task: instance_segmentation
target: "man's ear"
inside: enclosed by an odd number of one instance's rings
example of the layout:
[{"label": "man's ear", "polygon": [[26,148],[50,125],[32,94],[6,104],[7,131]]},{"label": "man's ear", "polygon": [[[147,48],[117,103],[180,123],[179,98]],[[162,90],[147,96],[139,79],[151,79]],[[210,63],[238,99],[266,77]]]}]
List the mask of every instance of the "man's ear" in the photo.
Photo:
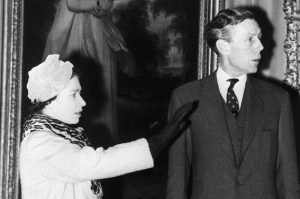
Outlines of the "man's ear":
[{"label": "man's ear", "polygon": [[230,49],[229,47],[229,43],[227,41],[220,39],[219,38],[216,42],[216,48],[218,49],[219,53],[224,55],[228,54]]}]

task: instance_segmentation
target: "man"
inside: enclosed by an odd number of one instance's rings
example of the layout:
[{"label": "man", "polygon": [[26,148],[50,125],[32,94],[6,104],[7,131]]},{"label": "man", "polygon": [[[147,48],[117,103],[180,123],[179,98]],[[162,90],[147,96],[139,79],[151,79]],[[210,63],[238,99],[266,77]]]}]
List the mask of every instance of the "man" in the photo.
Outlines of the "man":
[{"label": "man", "polygon": [[290,100],[287,92],[280,88],[263,81],[255,79],[247,75],[256,72],[260,58],[260,53],[263,49],[261,42],[261,30],[252,13],[246,10],[240,9],[222,9],[215,18],[206,25],[206,38],[209,45],[220,57],[220,67],[212,74],[206,78],[189,83],[174,90],[172,96],[170,104],[170,115],[183,104],[190,101],[199,100],[198,109],[191,115],[191,127],[174,142],[170,149],[169,158],[169,168],[167,194],[167,199],[260,199],[300,199],[300,193],[298,175],[297,160],[293,122]]}]

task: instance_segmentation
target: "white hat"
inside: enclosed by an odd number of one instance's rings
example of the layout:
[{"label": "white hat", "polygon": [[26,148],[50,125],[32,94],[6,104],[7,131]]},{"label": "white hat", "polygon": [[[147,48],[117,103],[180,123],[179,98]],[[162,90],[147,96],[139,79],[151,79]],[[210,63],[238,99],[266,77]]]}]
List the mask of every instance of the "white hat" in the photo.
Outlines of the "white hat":
[{"label": "white hat", "polygon": [[36,101],[42,102],[46,101],[58,95],[61,91],[65,89],[72,76],[72,70],[73,66],[69,61],[64,62],[59,59],[59,54],[48,55],[48,56],[44,62],[33,68],[28,72],[29,77],[27,85],[28,93],[28,97],[32,103],[38,102]]}]

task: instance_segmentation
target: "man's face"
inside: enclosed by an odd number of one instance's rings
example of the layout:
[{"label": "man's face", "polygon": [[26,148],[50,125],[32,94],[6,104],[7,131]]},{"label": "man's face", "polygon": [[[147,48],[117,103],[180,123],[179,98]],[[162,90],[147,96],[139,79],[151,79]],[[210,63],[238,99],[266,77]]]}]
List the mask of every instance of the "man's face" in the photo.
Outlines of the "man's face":
[{"label": "man's face", "polygon": [[52,117],[61,121],[68,124],[76,124],[78,123],[81,116],[82,109],[86,104],[80,94],[81,90],[81,85],[80,85],[78,77],[74,76],[69,82],[67,86],[57,97],[54,101],[52,101],[50,105],[53,111],[52,112]]},{"label": "man's face", "polygon": [[226,68],[227,72],[233,76],[239,76],[244,74],[248,74],[255,73],[261,57],[260,53],[263,49],[263,46],[260,40],[261,38],[261,30],[259,26],[255,20],[249,19],[245,19],[242,23],[232,26],[231,31],[231,39],[229,43],[229,50],[227,55],[228,61]]}]

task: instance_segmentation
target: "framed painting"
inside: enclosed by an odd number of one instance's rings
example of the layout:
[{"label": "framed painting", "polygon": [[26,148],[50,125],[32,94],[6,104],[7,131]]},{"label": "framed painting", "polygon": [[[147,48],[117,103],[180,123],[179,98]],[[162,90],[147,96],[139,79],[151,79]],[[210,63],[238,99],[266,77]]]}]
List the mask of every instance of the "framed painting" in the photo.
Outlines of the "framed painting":
[{"label": "framed painting", "polygon": [[[106,147],[115,144],[155,134],[163,127],[167,119],[168,100],[173,89],[181,84],[204,77],[212,72],[217,67],[217,58],[208,48],[203,38],[204,26],[224,5],[224,0],[205,1],[161,0],[114,0],[111,10],[113,24],[107,25],[106,29],[118,31],[121,35],[106,35],[106,39],[111,36],[121,36],[122,44],[109,40],[108,47],[113,49],[114,70],[110,72],[114,77],[113,85],[109,86],[105,79],[101,80],[106,69],[100,68],[99,63],[82,56],[61,56],[66,60],[70,59],[82,72],[81,82],[84,91],[83,96],[87,102],[85,114],[80,125],[84,126],[95,147],[101,146]],[[43,61],[47,42],[56,17],[57,10],[64,0],[47,1],[31,0],[3,0],[0,4],[3,15],[0,16],[1,38],[2,45],[0,57],[2,66],[0,79],[1,93],[1,144],[0,148],[1,168],[0,180],[2,185],[0,194],[0,198],[20,198],[18,167],[18,153],[21,135],[21,123],[29,113],[28,108],[31,104],[27,98],[26,84],[29,70]],[[165,193],[166,167],[167,152],[164,151],[154,169],[104,181],[104,190],[108,198],[163,198]],[[116,97],[109,101],[114,101],[111,111],[106,111],[110,113],[115,112],[114,119],[110,121],[111,126],[105,126],[101,117],[102,111],[107,104],[101,101],[105,95],[104,89],[108,89]],[[122,50],[115,50],[115,44],[124,45]],[[118,192],[111,189],[111,185],[120,188]]]}]

